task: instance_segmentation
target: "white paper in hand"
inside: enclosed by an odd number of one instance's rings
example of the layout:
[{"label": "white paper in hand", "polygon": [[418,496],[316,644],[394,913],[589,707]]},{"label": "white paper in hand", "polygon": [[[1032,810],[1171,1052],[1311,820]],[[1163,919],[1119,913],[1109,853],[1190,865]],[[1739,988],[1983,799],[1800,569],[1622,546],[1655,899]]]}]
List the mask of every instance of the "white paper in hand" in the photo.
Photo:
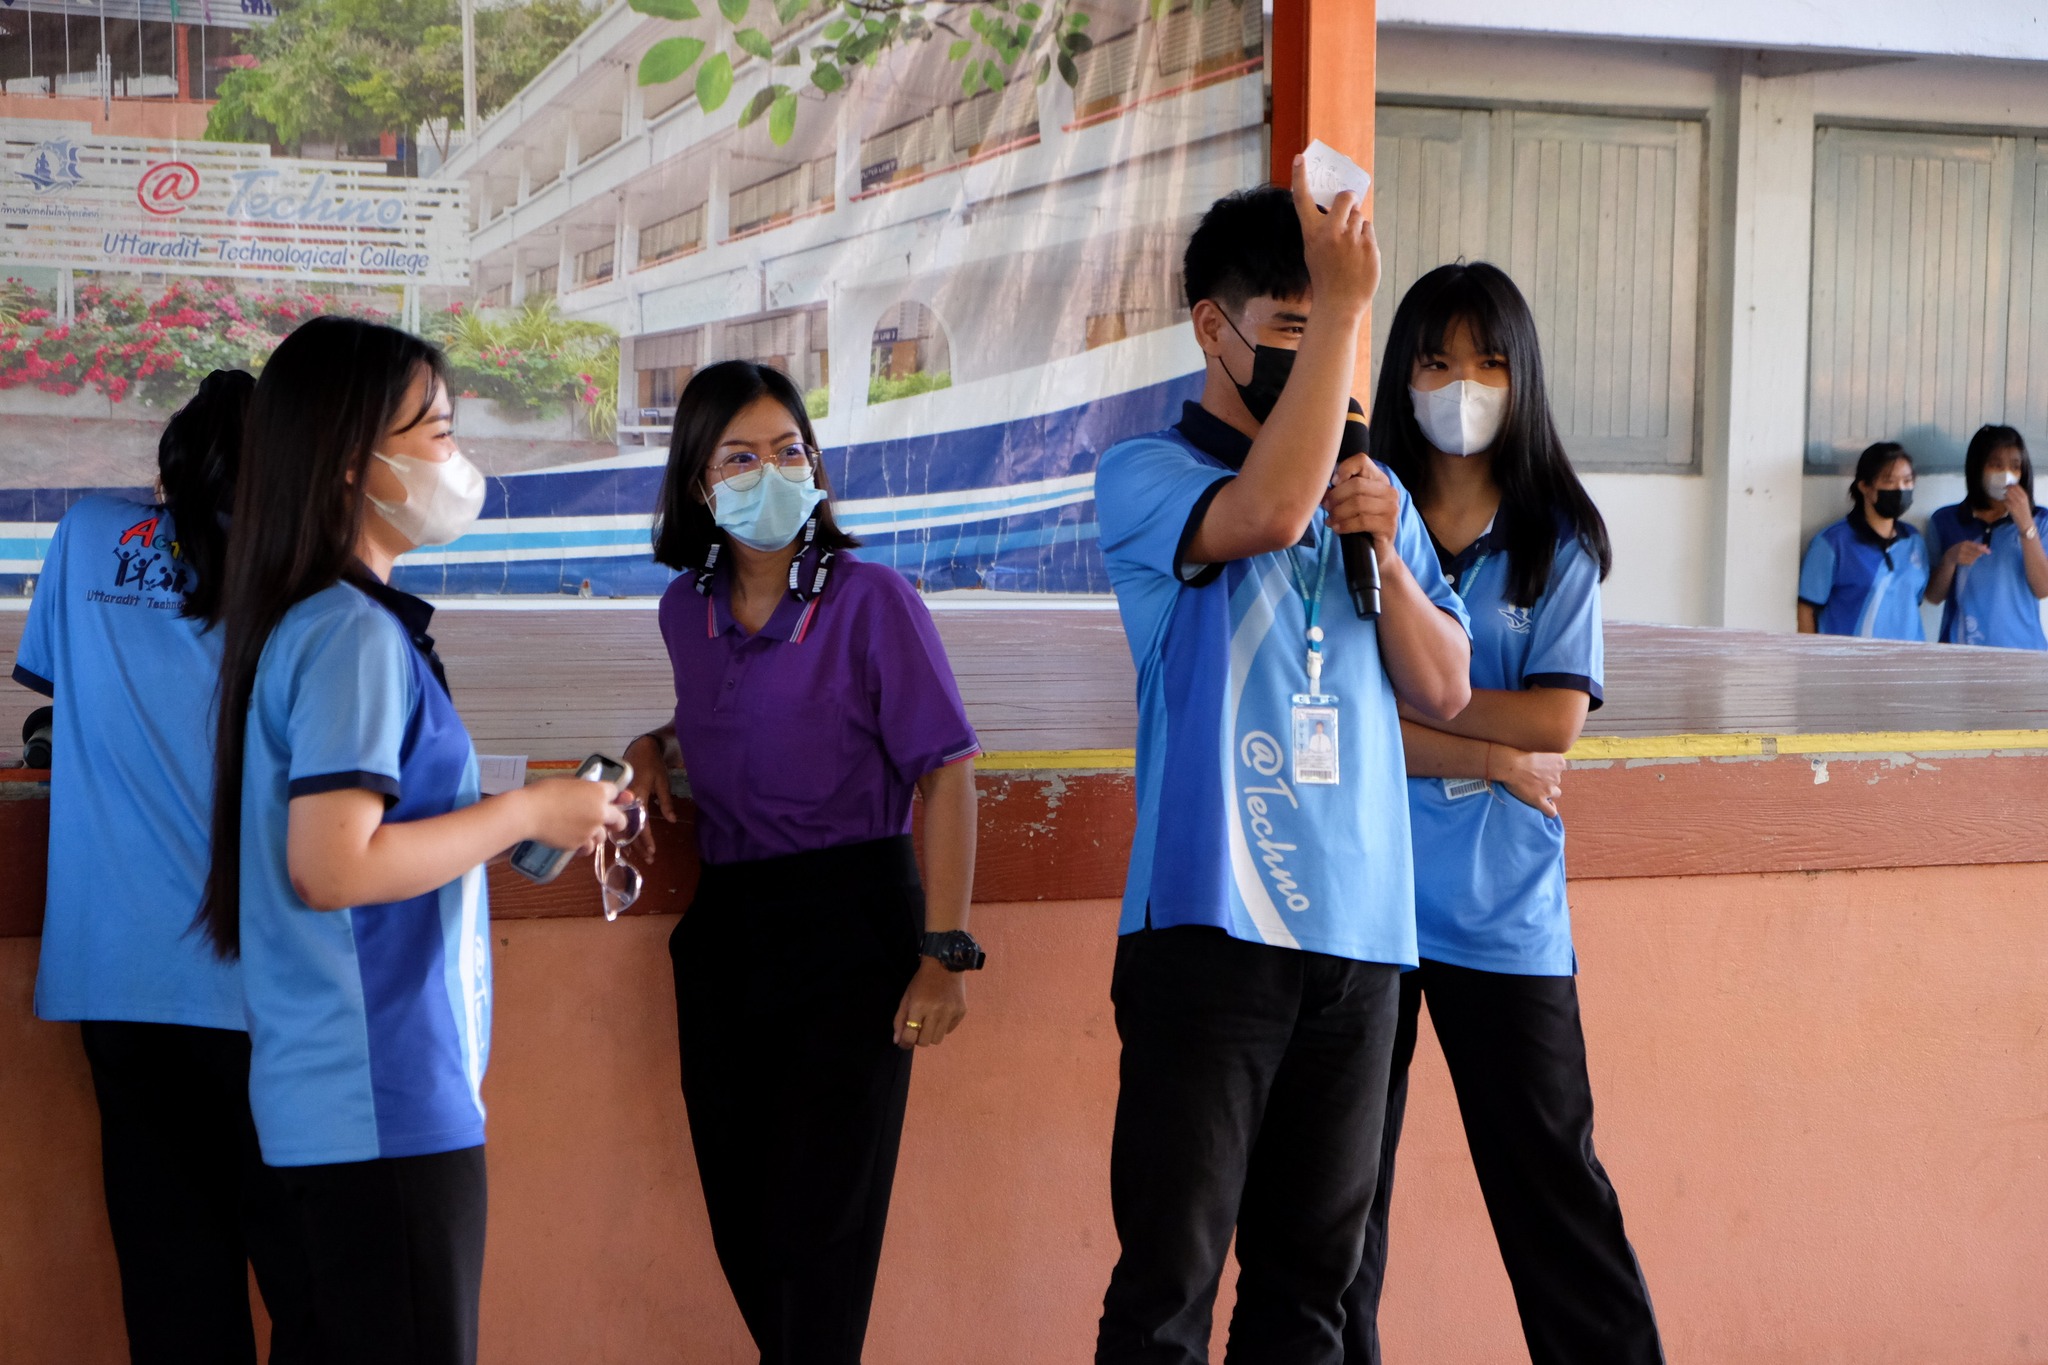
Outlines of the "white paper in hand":
[{"label": "white paper in hand", "polygon": [[1306,183],[1314,201],[1319,207],[1327,209],[1339,193],[1350,191],[1363,200],[1371,184],[1371,175],[1345,155],[1318,139],[1311,142],[1303,154]]}]

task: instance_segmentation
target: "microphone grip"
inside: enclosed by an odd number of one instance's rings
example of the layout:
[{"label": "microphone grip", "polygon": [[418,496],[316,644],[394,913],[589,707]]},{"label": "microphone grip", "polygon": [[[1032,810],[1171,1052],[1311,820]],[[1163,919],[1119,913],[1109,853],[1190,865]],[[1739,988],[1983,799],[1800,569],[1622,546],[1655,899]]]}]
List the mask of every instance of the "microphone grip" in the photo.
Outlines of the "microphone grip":
[{"label": "microphone grip", "polygon": [[[1379,616],[1381,603],[1381,581],[1373,535],[1363,532],[1354,532],[1341,535],[1340,544],[1347,586],[1359,619],[1374,620]],[[1348,401],[1347,418],[1340,439],[1338,458],[1340,462],[1353,455],[1369,453],[1369,434],[1364,412],[1358,401],[1354,398]]]},{"label": "microphone grip", "polygon": [[1340,544],[1347,585],[1357,614],[1361,619],[1372,620],[1379,616],[1381,603],[1381,581],[1374,536],[1365,532],[1353,532],[1341,535]]}]

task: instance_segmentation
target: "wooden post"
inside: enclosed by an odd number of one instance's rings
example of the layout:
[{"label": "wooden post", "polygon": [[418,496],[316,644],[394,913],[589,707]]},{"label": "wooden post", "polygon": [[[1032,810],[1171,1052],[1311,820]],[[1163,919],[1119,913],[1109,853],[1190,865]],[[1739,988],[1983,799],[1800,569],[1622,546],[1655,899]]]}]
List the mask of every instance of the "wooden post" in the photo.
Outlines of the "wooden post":
[{"label": "wooden post", "polygon": [[[1270,139],[1272,180],[1282,185],[1290,182],[1293,157],[1317,137],[1372,171],[1373,167],[1376,73],[1376,0],[1274,0],[1270,65],[1272,95]],[[1371,358],[1368,344],[1360,345],[1353,389],[1360,402],[1370,407]],[[1371,338],[1369,316],[1361,336]]]},{"label": "wooden post", "polygon": [[188,101],[194,98],[191,89],[190,73],[191,69],[189,40],[190,26],[179,22],[174,28],[174,63],[177,86],[176,98],[181,101]]}]

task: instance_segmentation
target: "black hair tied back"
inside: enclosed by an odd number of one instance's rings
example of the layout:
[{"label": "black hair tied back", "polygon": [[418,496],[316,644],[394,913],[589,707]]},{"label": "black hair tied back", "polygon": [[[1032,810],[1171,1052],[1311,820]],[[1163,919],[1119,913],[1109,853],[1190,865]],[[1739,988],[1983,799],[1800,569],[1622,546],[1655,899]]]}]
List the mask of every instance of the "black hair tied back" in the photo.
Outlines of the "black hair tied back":
[{"label": "black hair tied back", "polygon": [[193,397],[169,420],[158,442],[158,468],[164,501],[175,525],[178,557],[184,567],[185,599],[180,613],[188,618],[210,619],[219,602],[226,543],[226,525],[234,494],[248,403],[256,380],[245,371],[216,369],[203,380]]}]

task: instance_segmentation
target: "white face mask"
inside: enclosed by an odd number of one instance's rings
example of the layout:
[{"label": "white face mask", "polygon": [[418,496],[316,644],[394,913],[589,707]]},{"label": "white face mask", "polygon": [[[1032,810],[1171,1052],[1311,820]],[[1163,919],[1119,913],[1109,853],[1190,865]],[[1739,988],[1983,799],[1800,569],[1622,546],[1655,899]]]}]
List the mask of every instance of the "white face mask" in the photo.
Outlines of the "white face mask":
[{"label": "white face mask", "polygon": [[1503,425],[1510,389],[1505,386],[1496,387],[1462,379],[1432,391],[1409,388],[1415,417],[1424,435],[1435,448],[1451,455],[1468,456],[1482,452],[1492,447]]},{"label": "white face mask", "polygon": [[485,478],[479,469],[457,451],[444,461],[432,461],[405,455],[372,454],[392,470],[407,493],[404,502],[393,503],[371,496],[367,501],[388,524],[415,547],[448,544],[463,535],[477,519],[485,496]]},{"label": "white face mask", "polygon": [[1981,480],[1984,493],[1994,502],[2003,500],[2006,490],[2019,483],[2019,476],[2008,470],[1988,470],[1983,473]]}]

